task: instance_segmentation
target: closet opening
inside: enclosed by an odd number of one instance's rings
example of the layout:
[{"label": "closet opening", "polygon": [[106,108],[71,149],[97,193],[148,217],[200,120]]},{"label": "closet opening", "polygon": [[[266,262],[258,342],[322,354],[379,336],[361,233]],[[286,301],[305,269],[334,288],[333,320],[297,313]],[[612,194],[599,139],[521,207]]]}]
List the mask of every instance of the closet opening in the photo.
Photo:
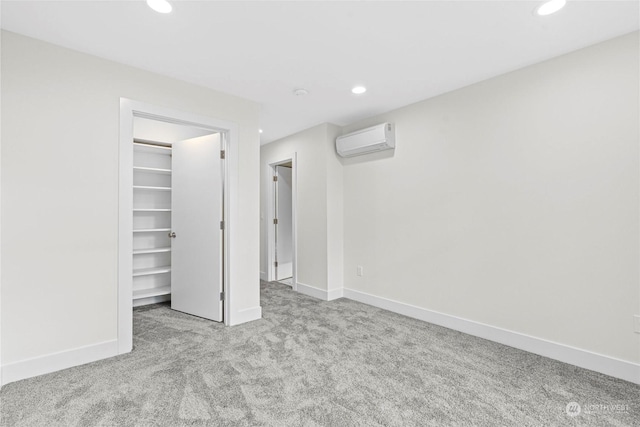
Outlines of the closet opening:
[{"label": "closet opening", "polygon": [[228,227],[228,176],[227,155],[231,129],[219,125],[224,123],[214,120],[171,111],[126,100],[121,100],[119,244],[118,317],[118,340],[119,354],[132,350],[133,307],[170,301],[171,309],[214,321],[229,323],[228,306],[230,301],[227,250],[229,244]]}]

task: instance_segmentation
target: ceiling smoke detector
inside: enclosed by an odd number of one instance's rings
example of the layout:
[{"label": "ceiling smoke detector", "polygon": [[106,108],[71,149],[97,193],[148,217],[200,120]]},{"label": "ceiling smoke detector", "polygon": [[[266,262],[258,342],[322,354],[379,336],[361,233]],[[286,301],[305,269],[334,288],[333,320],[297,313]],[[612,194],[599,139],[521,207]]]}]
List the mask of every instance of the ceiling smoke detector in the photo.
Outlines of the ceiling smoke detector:
[{"label": "ceiling smoke detector", "polygon": [[298,89],[294,89],[293,93],[297,96],[304,96],[308,95],[309,91],[303,88],[296,88]]}]

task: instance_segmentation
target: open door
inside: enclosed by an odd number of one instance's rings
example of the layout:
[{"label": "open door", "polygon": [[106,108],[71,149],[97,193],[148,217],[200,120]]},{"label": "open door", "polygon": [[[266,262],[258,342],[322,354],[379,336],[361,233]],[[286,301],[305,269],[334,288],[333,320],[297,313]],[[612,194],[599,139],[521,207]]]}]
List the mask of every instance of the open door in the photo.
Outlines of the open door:
[{"label": "open door", "polygon": [[173,144],[172,153],[172,228],[170,234],[172,238],[171,253],[171,308],[183,312],[215,321],[223,321],[222,282],[222,251],[223,233],[222,229],[223,211],[221,143],[220,134],[213,134],[181,141]]},{"label": "open door", "polygon": [[293,226],[292,185],[292,168],[288,166],[279,165],[275,167],[276,178],[275,182],[276,208],[275,216],[276,238],[276,280],[281,280],[293,277]]}]

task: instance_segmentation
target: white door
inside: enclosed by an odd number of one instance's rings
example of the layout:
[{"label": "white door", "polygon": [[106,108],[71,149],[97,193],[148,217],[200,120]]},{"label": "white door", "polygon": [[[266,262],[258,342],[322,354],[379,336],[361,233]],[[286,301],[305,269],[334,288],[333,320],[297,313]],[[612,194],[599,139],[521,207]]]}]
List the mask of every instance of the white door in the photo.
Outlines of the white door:
[{"label": "white door", "polygon": [[172,238],[171,253],[171,309],[216,321],[222,321],[222,233],[220,225],[222,218],[222,161],[220,157],[221,143],[219,133],[186,140],[173,144],[172,155],[172,231],[176,236]]},{"label": "white door", "polygon": [[276,272],[276,280],[280,280],[292,277],[293,273],[293,234],[292,211],[292,168],[283,166],[276,166],[276,213],[277,222],[276,227],[276,259],[277,263]]}]

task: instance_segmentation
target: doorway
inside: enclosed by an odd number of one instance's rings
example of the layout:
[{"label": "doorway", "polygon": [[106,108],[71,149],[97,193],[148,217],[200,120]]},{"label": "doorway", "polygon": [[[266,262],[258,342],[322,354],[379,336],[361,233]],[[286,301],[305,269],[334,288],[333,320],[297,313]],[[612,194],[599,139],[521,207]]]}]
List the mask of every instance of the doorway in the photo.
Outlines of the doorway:
[{"label": "doorway", "polygon": [[226,249],[229,244],[229,187],[227,157],[235,127],[225,122],[122,99],[121,104],[118,299],[118,350],[120,354],[132,350],[132,308],[136,306],[170,300],[172,309],[212,320],[229,323],[230,286],[228,280],[228,258]]},{"label": "doorway", "polygon": [[[189,277],[185,277],[185,271],[203,272],[203,265],[184,265],[189,263],[188,253],[205,251],[209,256],[219,260],[220,255],[189,235],[192,221],[186,221],[185,216],[192,213],[197,214],[204,209],[193,209],[193,196],[189,193],[190,187],[185,183],[191,168],[190,152],[199,157],[199,151],[210,145],[219,145],[220,134],[207,129],[134,116],[133,123],[133,200],[132,298],[134,307],[170,301],[174,309],[184,305],[185,284],[190,284]],[[206,184],[214,189],[213,197],[207,197],[204,207],[210,216],[219,216],[221,202],[218,190],[221,186],[220,177],[208,177],[207,169],[217,170],[220,160],[208,159],[206,167],[190,174],[196,177],[202,175]],[[219,236],[208,230],[205,222],[196,216],[197,226],[205,232],[209,241],[219,240]],[[181,311],[215,320],[219,317],[194,312],[185,307]],[[176,238],[176,229],[180,234],[180,239]]]},{"label": "doorway", "polygon": [[274,187],[274,203],[275,251],[275,280],[282,283],[293,286],[293,221],[292,188],[292,163],[288,162],[274,167],[273,183]]},{"label": "doorway", "polygon": [[269,267],[268,272],[268,280],[285,284],[297,290],[296,234],[296,209],[297,165],[295,153],[272,164],[268,168],[270,187],[268,198],[269,203],[268,250]]}]

